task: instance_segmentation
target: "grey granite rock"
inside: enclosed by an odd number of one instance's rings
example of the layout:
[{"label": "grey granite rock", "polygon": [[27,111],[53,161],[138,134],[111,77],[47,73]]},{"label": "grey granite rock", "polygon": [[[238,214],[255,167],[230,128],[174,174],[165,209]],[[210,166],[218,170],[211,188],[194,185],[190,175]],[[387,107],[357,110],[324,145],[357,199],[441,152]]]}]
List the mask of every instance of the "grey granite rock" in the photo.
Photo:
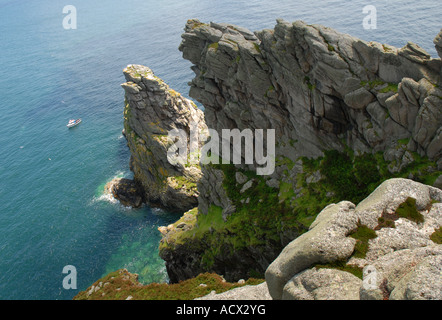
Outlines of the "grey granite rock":
[{"label": "grey granite rock", "polygon": [[[127,82],[121,85],[125,91],[124,132],[131,154],[130,166],[134,174],[135,183],[143,189],[143,197],[148,203],[158,205],[176,211],[186,211],[197,206],[198,191],[196,185],[201,177],[201,170],[197,163],[188,165],[179,162],[174,164],[168,156],[168,150],[174,143],[168,137],[169,131],[180,129],[190,133],[195,123],[195,130],[201,133],[207,130],[203,113],[192,101],[185,98],[171,88],[159,78],[147,67],[139,65],[129,65],[123,70]],[[201,143],[197,143],[196,149],[201,149]]]},{"label": "grey granite rock", "polygon": [[362,280],[350,273],[338,270],[321,268],[321,269],[312,268],[298,274],[289,281],[287,283],[283,289],[282,300],[359,300],[359,293],[362,282]]},{"label": "grey granite rock", "polygon": [[[428,299],[441,299],[440,260],[442,256],[442,245],[434,243],[429,237],[442,226],[442,190],[406,179],[391,179],[383,183],[368,197],[355,207],[351,203],[343,202],[326,207],[317,217],[308,231],[287,245],[266,271],[266,281],[271,295],[273,299]],[[416,198],[416,208],[423,217],[423,222],[415,222],[406,217],[395,217],[393,226],[384,227],[379,220],[394,214],[399,206],[409,198]],[[363,225],[375,231],[376,237],[369,240],[364,258],[352,256],[356,240],[349,236],[358,226]],[[316,269],[313,265],[331,263],[345,260],[347,265],[362,268],[371,268],[374,277],[369,284],[367,277],[361,280],[347,272],[327,268]]]},{"label": "grey granite rock", "polygon": [[271,300],[271,297],[268,291],[267,286],[265,282],[261,284],[253,286],[249,285],[237,288],[227,291],[223,293],[217,294],[213,292],[205,296],[195,299],[196,300]]},{"label": "grey granite rock", "polygon": [[441,59],[442,59],[442,28],[441,30],[434,40],[434,43],[438,54]]},{"label": "grey granite rock", "polygon": [[278,257],[272,263],[268,268],[265,275],[270,294],[275,299],[281,299],[283,294],[283,288],[290,279],[300,272],[317,263],[326,263],[348,258],[352,254],[355,243],[355,239],[347,237],[348,233],[356,229],[357,223],[357,217],[349,212],[354,211],[354,204],[347,202],[340,203],[327,206],[318,216],[310,228],[309,232],[302,235],[286,246]]}]

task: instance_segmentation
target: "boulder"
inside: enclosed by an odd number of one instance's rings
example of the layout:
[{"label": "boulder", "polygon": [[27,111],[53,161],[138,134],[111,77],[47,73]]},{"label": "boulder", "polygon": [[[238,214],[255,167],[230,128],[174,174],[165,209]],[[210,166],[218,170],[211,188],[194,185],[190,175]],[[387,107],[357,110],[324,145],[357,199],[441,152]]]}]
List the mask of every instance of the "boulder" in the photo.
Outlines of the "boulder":
[{"label": "boulder", "polygon": [[317,263],[327,263],[348,258],[352,254],[356,240],[352,238],[347,237],[348,233],[356,229],[357,225],[357,217],[353,214],[355,206],[350,202],[345,201],[337,204],[333,204],[328,206],[319,214],[308,232],[299,237],[286,246],[277,258],[270,265],[266,271],[265,275],[270,294],[275,299],[281,299],[283,294],[283,289],[287,282],[297,274]]},{"label": "boulder", "polygon": [[133,180],[124,178],[119,178],[121,179],[116,179],[112,185],[112,193],[115,198],[120,201],[120,203],[126,206],[137,208],[141,206],[143,202],[143,192],[138,183]]},{"label": "boulder", "polygon": [[338,270],[321,268],[321,269],[312,268],[300,273],[287,282],[283,289],[282,300],[359,300],[359,293],[362,282],[362,280],[350,273]]},{"label": "boulder", "polygon": [[230,290],[223,293],[217,294],[214,291],[207,295],[194,300],[271,300],[271,297],[269,293],[267,288],[267,284],[264,282],[261,284],[253,286],[249,285],[244,286]]},{"label": "boulder", "polygon": [[[265,274],[269,291],[273,299],[438,299],[442,299],[441,280],[440,276],[442,253],[442,245],[434,242],[430,236],[442,227],[442,190],[406,179],[397,178],[388,180],[382,184],[369,196],[355,207],[352,203],[344,202],[330,205],[323,209],[311,226],[309,231],[291,242],[271,264]],[[351,235],[361,227],[371,231],[372,236],[366,241],[366,252],[361,256],[355,255],[356,246],[361,240]],[[365,276],[361,279],[344,270],[335,269],[332,265],[349,266],[351,271],[356,268],[373,271],[369,276],[364,272]]]}]

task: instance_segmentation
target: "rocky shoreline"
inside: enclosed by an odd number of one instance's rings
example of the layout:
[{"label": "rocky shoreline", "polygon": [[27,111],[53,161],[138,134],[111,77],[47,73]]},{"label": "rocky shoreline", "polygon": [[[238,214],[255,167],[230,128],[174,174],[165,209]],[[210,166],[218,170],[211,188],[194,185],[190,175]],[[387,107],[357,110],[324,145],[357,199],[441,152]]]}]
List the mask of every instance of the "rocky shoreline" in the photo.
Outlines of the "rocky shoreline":
[{"label": "rocky shoreline", "polygon": [[[442,63],[440,58],[433,58],[416,44],[410,43],[399,49],[385,44],[364,41],[323,26],[278,20],[274,29],[254,32],[230,24],[206,23],[193,19],[187,22],[179,49],[191,64],[196,77],[190,82],[190,96],[204,105],[204,113],[157,77],[146,66],[130,65],[124,70],[126,81],[122,86],[125,91],[124,132],[131,154],[130,166],[134,174],[134,182],[121,180],[115,194],[124,201],[144,202],[185,213],[179,221],[159,229],[163,236],[160,246],[160,255],[165,261],[171,283],[194,278],[205,272],[216,272],[230,282],[251,278],[265,278],[268,292],[259,287],[257,296],[286,299],[442,299],[440,230],[442,223],[442,144]],[[173,129],[191,130],[191,123],[197,123],[200,131],[211,129],[274,129],[277,137],[275,171],[269,176],[256,176],[257,165],[209,164],[200,165],[171,164],[167,151],[173,143],[167,135]],[[376,280],[368,286],[363,277],[366,266],[376,271]],[[442,56],[442,30],[434,41],[438,55]],[[212,294],[210,298],[228,299],[229,294],[218,296]],[[244,294],[251,288],[234,289]]]}]

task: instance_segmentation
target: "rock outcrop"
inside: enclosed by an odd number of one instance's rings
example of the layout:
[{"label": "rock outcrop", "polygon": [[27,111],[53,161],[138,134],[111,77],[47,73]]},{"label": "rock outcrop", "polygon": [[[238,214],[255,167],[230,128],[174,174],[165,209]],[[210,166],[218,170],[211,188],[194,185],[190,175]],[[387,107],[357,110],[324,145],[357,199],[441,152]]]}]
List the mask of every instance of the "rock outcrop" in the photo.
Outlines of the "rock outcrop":
[{"label": "rock outcrop", "polygon": [[[442,150],[441,135],[442,114],[440,110],[442,93],[440,87],[442,63],[440,59],[434,59],[416,44],[410,43],[400,49],[374,42],[367,42],[319,25],[309,25],[301,21],[290,23],[278,19],[274,30],[265,30],[253,33],[247,30],[233,25],[212,23],[206,24],[196,20],[188,20],[180,49],[183,53],[183,57],[193,63],[196,75],[190,85],[190,96],[204,104],[207,126],[220,132],[225,128],[275,129],[278,138],[277,155],[288,157],[295,162],[300,156],[315,157],[323,155],[324,150],[343,150],[346,146],[358,153],[383,151],[388,161],[405,162],[403,152],[396,152],[397,140],[408,139],[407,150],[439,161],[439,170],[442,165],[441,154]],[[273,176],[280,179],[282,172],[277,170]],[[434,43],[439,46],[440,34]]]},{"label": "rock outcrop", "polygon": [[267,288],[267,285],[264,281],[262,284],[256,285],[249,285],[237,288],[218,294],[214,291],[207,295],[194,300],[270,300],[272,299]]},{"label": "rock outcrop", "polygon": [[143,195],[142,190],[138,184],[134,180],[123,178],[118,178],[111,181],[110,190],[115,199],[119,200],[121,204],[128,207],[139,208],[143,203]]},{"label": "rock outcrop", "polygon": [[[353,212],[352,204],[361,201],[383,181],[393,177],[402,177],[439,186],[442,172],[442,119],[441,60],[432,57],[416,44],[409,43],[400,49],[384,44],[364,41],[320,25],[309,25],[301,21],[289,23],[279,19],[274,29],[253,32],[234,25],[215,23],[206,24],[194,19],[187,22],[179,49],[191,64],[196,77],[191,81],[189,95],[204,104],[206,125],[221,135],[222,129],[274,129],[277,137],[275,171],[269,176],[256,176],[257,163],[249,165],[201,165],[202,177],[198,184],[198,211],[195,226],[180,233],[179,240],[166,236],[159,252],[167,264],[170,277],[176,281],[195,276],[202,271],[213,271],[223,275],[230,281],[262,273],[285,246],[308,229],[318,212],[328,204],[349,200],[327,210]],[[346,241],[332,252],[344,258],[351,253],[354,243],[340,226],[331,226],[330,235]],[[326,275],[322,275],[332,279],[341,276],[335,272]],[[440,49],[440,34],[435,40],[436,48]]]},{"label": "rock outcrop", "polygon": [[[198,191],[196,185],[202,175],[198,164],[176,163],[169,161],[168,150],[175,143],[168,136],[169,131],[178,130],[190,131],[194,124],[199,131],[207,130],[204,119],[204,115],[193,102],[183,97],[167,85],[148,68],[140,65],[130,65],[123,70],[127,82],[121,85],[125,91],[124,132],[131,154],[130,167],[133,172],[136,183],[142,187],[144,200],[151,204],[159,205],[168,209],[182,212],[197,206]],[[198,148],[202,147],[200,142]]]},{"label": "rock outcrop", "polygon": [[[346,299],[350,300],[371,299],[413,300],[418,299],[442,299],[442,244],[432,241],[432,235],[441,230],[442,222],[442,190],[405,179],[392,179],[383,183],[368,197],[356,206],[346,201],[330,205],[321,212],[311,226],[309,231],[290,243],[272,263],[266,271],[266,280],[272,299],[322,300],[327,299]],[[349,272],[359,270],[360,276],[364,275],[363,279]]]}]

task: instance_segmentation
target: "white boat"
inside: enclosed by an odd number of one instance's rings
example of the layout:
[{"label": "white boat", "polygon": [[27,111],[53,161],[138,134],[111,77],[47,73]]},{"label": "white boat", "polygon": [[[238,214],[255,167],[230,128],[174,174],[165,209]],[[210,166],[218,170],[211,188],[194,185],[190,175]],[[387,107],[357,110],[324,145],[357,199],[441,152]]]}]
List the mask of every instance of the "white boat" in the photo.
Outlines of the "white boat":
[{"label": "white boat", "polygon": [[72,119],[68,121],[67,127],[70,128],[76,126],[82,122],[82,120],[80,119],[74,120],[76,119]]}]

